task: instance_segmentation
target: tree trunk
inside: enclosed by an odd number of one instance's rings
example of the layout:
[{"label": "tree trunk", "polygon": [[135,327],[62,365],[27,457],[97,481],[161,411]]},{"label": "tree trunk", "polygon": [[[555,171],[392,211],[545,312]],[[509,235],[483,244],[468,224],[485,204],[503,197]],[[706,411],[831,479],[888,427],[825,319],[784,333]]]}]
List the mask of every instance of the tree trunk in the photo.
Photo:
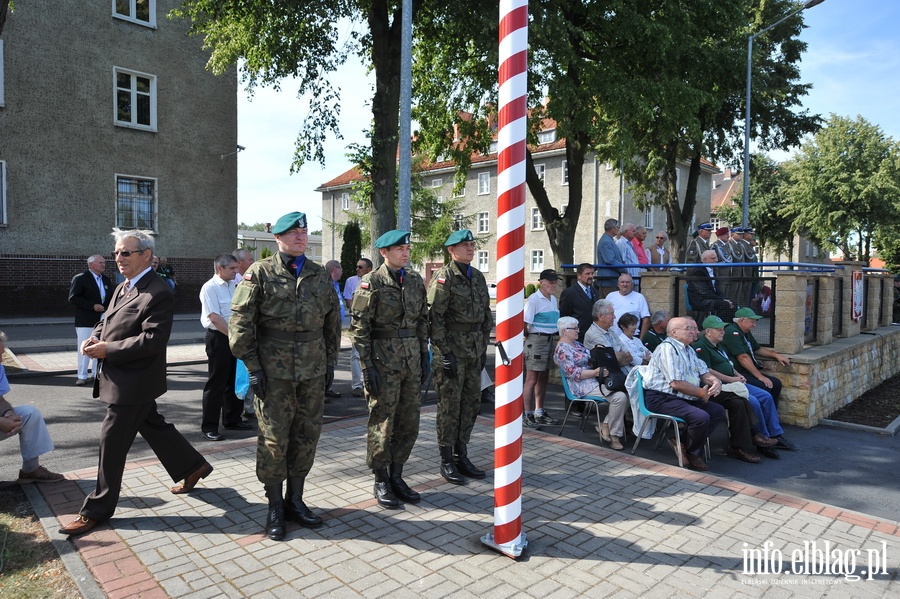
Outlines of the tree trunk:
[{"label": "tree trunk", "polygon": [[[373,0],[368,13],[368,20],[372,37],[372,57],[376,82],[372,105],[373,121],[371,142],[372,152],[371,182],[373,188],[369,218],[370,244],[384,233],[397,227],[396,201],[397,187],[397,157],[399,134],[401,19],[399,6],[390,19],[386,0]],[[371,247],[370,252],[376,265],[381,264],[380,254]]]},{"label": "tree trunk", "polygon": [[10,0],[0,0],[0,33],[1,35],[7,18],[8,8]]}]

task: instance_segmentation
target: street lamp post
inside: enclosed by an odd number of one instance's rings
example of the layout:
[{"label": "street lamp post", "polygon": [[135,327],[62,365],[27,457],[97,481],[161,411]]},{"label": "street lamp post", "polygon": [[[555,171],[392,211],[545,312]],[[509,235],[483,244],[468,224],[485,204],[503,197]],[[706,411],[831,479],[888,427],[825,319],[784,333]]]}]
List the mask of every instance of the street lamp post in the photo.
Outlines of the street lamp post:
[{"label": "street lamp post", "polygon": [[824,2],[826,0],[808,0],[803,6],[769,26],[748,37],[746,84],[746,107],[744,141],[743,176],[742,219],[742,226],[746,228],[749,224],[749,204],[750,132],[751,98],[752,52],[754,39],[801,12]]}]

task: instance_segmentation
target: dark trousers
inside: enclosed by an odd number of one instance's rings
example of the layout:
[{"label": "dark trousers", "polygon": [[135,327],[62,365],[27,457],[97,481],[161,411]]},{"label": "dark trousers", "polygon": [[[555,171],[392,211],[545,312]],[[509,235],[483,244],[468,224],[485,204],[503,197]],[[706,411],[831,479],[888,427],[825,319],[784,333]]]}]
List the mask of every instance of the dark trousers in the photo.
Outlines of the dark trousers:
[{"label": "dark trousers", "polygon": [[781,393],[782,387],[782,383],[780,380],[768,373],[763,373],[766,377],[770,379],[773,385],[771,389],[768,388],[763,381],[745,374],[746,384],[756,386],[769,392],[772,396],[776,406],[777,407]]},{"label": "dark trousers", "polygon": [[720,405],[710,402],[704,403],[700,400],[693,402],[684,399],[672,394],[651,390],[645,390],[645,404],[650,411],[678,417],[686,421],[686,446],[688,453],[698,455],[702,454],[706,440],[724,418],[725,411]]},{"label": "dark trousers", "polygon": [[230,426],[241,422],[241,416],[243,409],[243,403],[236,397],[235,392],[236,359],[231,352],[227,336],[217,331],[207,330],[206,337],[206,352],[208,359],[208,378],[204,386],[202,398],[202,421],[201,428],[202,432],[218,432],[220,417],[223,425]]},{"label": "dark trousers", "polygon": [[736,449],[742,449],[749,452],[754,449],[751,430],[752,424],[752,414],[748,400],[733,393],[723,391],[716,396],[710,398],[710,401],[722,406],[727,412],[729,425],[730,447]]},{"label": "dark trousers", "polygon": [[178,431],[171,423],[167,423],[158,411],[156,401],[135,405],[108,405],[107,414],[101,426],[99,462],[96,488],[85,500],[80,515],[99,521],[106,521],[114,514],[121,491],[121,485],[128,452],[138,432],[146,440],[174,482],[178,482],[200,467],[205,460]]}]

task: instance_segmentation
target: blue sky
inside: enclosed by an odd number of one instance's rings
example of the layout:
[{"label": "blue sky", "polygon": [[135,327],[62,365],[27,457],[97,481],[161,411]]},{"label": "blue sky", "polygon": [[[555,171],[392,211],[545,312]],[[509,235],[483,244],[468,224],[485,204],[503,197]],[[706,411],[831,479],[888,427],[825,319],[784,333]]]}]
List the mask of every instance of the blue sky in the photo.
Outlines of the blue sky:
[{"label": "blue sky", "polygon": [[[360,64],[350,64],[337,73],[332,79],[342,90],[344,101],[341,122],[342,140],[330,139],[326,145],[326,168],[314,162],[303,166],[299,173],[290,174],[295,139],[307,112],[306,102],[297,98],[292,84],[285,82],[280,93],[270,89],[258,89],[251,102],[243,90],[239,91],[239,143],[248,149],[239,154],[238,219],[247,223],[272,222],[287,211],[300,210],[308,213],[311,229],[321,228],[321,195],[312,190],[351,167],[345,155],[348,143],[367,143],[362,133],[371,119],[372,78]],[[801,65],[801,80],[814,85],[803,105],[826,118],[831,113],[853,118],[859,115],[879,126],[890,137],[900,141],[900,35],[895,28],[900,21],[900,0],[827,0],[804,12],[807,27],[800,36],[809,45]],[[778,161],[789,157],[790,152],[772,154]]]}]

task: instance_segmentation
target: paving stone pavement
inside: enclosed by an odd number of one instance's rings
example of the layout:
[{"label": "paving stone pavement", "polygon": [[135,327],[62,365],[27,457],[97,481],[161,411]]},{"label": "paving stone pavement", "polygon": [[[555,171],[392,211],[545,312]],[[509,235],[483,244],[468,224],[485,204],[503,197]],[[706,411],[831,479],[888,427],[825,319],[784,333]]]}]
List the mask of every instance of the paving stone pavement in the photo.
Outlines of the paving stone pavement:
[{"label": "paving stone pavement", "polygon": [[[326,519],[326,525],[314,531],[291,525],[283,543],[264,538],[265,500],[255,474],[255,440],[237,440],[203,448],[215,470],[191,495],[171,495],[168,475],[154,458],[129,462],[115,518],[86,536],[67,541],[54,528],[71,520],[94,483],[95,468],[69,472],[64,483],[35,486],[53,517],[43,520],[57,546],[74,549],[97,583],[85,582],[85,596],[129,597],[400,597],[553,597],[889,597],[900,592],[900,524],[636,457],[542,432],[526,430],[523,436],[523,524],[529,544],[518,561],[498,553],[479,542],[492,528],[492,478],[455,487],[438,476],[433,407],[423,409],[421,434],[404,473],[408,482],[423,494],[422,502],[399,510],[382,510],[372,497],[372,478],[365,468],[365,418],[326,423],[304,500]],[[833,575],[793,574],[791,552],[805,548],[826,553]],[[489,468],[493,443],[492,420],[480,418],[468,453],[478,465]],[[750,550],[784,555],[782,574],[760,573],[762,559],[744,561]],[[876,561],[887,566],[887,574],[864,575]],[[806,563],[801,554],[793,572]]]}]

